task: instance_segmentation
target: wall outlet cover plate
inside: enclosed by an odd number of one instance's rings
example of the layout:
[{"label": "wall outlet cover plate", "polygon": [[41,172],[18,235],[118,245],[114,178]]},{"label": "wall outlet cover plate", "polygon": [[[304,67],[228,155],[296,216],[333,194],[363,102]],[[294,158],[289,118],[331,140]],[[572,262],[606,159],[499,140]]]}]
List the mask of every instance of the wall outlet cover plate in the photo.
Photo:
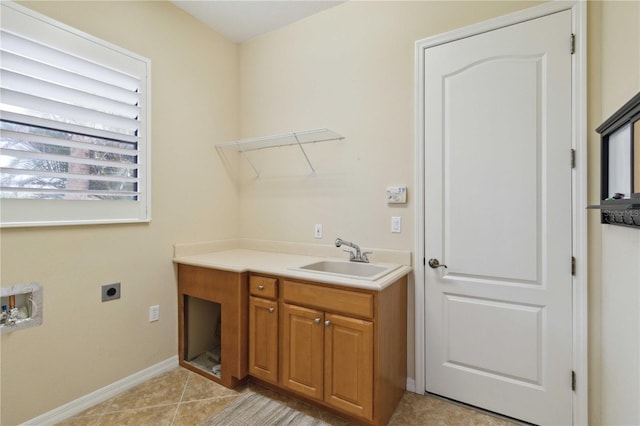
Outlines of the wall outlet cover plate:
[{"label": "wall outlet cover plate", "polygon": [[120,283],[115,283],[102,286],[102,302],[104,302],[119,299],[121,295]]}]

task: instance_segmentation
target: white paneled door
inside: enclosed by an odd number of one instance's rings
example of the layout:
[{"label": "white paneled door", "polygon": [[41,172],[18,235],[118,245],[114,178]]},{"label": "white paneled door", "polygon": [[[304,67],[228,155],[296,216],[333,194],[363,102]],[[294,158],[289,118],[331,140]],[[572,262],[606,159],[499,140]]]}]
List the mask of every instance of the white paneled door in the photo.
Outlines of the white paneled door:
[{"label": "white paneled door", "polygon": [[571,171],[572,107],[571,14],[568,10],[425,49],[425,129],[425,250],[427,262],[432,259],[425,276],[426,384],[427,391],[536,424],[572,424],[572,266],[572,175]]}]

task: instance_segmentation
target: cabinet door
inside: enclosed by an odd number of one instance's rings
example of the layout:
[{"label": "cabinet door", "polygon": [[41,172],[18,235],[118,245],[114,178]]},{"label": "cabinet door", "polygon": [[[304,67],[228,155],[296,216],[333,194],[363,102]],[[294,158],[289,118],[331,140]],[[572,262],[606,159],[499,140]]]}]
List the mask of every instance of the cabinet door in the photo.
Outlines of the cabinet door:
[{"label": "cabinet door", "polygon": [[327,313],[325,317],[325,367],[324,398],[326,402],[346,412],[369,419],[373,417],[373,322]]},{"label": "cabinet door", "polygon": [[254,297],[250,297],[249,306],[249,368],[250,374],[262,379],[275,383],[277,383],[278,379],[278,316],[277,302],[270,300]]},{"label": "cabinet door", "polygon": [[324,314],[320,311],[282,303],[282,344],[281,349],[282,365],[282,385],[287,388],[313,398],[322,400],[323,394],[323,355]]}]

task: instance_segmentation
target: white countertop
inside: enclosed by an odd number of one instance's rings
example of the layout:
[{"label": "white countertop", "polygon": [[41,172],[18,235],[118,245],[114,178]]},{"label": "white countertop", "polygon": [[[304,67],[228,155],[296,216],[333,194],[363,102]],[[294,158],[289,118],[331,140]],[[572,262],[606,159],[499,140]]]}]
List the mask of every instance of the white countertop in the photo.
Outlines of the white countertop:
[{"label": "white countertop", "polygon": [[246,249],[229,249],[198,254],[178,255],[172,260],[177,263],[235,272],[251,272],[339,285],[350,287],[374,290],[381,290],[413,270],[410,266],[395,264],[371,262],[372,265],[391,266],[397,267],[389,273],[374,281],[366,279],[359,279],[338,275],[301,271],[292,269],[324,260],[339,261],[348,261],[347,259],[293,254]]}]

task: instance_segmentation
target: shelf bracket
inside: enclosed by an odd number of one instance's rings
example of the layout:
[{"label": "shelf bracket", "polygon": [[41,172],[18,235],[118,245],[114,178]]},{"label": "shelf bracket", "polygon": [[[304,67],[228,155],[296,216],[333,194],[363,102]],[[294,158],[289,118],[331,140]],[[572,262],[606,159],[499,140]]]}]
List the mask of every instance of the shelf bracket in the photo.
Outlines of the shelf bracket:
[{"label": "shelf bracket", "polygon": [[297,133],[293,133],[293,135],[295,139],[297,144],[305,158],[313,174],[316,172],[305,151],[298,137],[298,135]]},{"label": "shelf bracket", "polygon": [[240,143],[239,144],[239,141],[235,143],[240,153],[246,160],[254,171],[254,174],[255,172],[257,178],[260,178],[260,174],[258,170],[247,154],[246,154],[244,149]]}]

